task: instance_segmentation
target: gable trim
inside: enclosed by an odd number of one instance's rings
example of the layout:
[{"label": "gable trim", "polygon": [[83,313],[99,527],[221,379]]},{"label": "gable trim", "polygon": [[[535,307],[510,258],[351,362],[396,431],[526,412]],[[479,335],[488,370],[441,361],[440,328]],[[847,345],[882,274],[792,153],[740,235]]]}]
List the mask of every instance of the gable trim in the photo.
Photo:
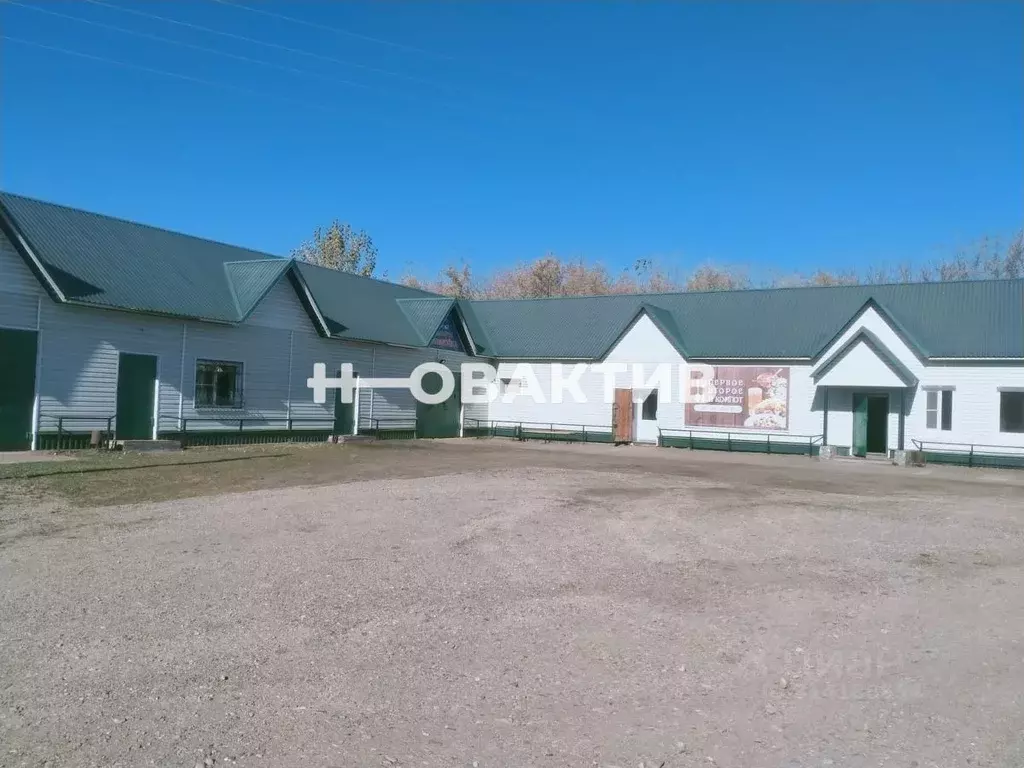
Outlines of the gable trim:
[{"label": "gable trim", "polygon": [[855,347],[861,343],[865,343],[878,358],[908,387],[916,386],[918,382],[917,378],[873,332],[866,328],[862,328],[830,356],[818,364],[812,372],[812,377],[816,383],[825,376]]},{"label": "gable trim", "polygon": [[0,228],[11,242],[15,249],[23,259],[36,278],[55,301],[66,303],[67,299],[45,267],[2,203],[0,203]]},{"label": "gable trim", "polygon": [[579,358],[583,359],[589,359],[604,360],[633,328],[642,316],[646,315],[658,331],[673,348],[685,360],[691,359],[678,341],[672,329],[668,329],[654,310],[659,309],[645,303],[639,309],[607,348],[596,358]]},{"label": "gable trim", "polygon": [[290,259],[288,268],[285,272],[288,276],[290,281],[306,311],[314,320],[320,334],[330,339],[332,336],[325,318],[317,305],[307,284],[300,271],[296,266],[294,259]]},{"label": "gable trim", "polygon": [[[244,323],[255,311],[267,297],[270,293],[281,281],[282,277],[293,268],[289,260],[285,262],[279,274],[272,280],[259,296],[245,312],[243,312],[235,291],[234,285],[228,276],[229,289],[238,311],[239,323]],[[244,263],[246,262],[225,262],[225,268],[230,264]]]},{"label": "gable trim", "polygon": [[874,310],[892,329],[896,334],[909,348],[921,362],[925,362],[928,358],[927,352],[905,329],[902,325],[898,323],[884,306],[873,297],[870,297],[851,318],[811,359],[815,363],[822,358],[835,343],[860,320],[869,308]]},{"label": "gable trim", "polygon": [[460,329],[467,344],[467,353],[471,356],[477,356],[477,346],[469,330],[468,324],[459,305],[458,301],[454,301],[451,312],[454,313],[458,321]]}]

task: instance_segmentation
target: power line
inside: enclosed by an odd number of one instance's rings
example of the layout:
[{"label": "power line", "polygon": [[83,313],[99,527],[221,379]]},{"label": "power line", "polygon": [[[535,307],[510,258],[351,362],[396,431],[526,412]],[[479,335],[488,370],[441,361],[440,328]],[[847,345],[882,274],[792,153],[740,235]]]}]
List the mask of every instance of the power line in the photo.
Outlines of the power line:
[{"label": "power line", "polygon": [[25,8],[36,12],[67,19],[89,25],[143,38],[180,46],[241,61],[260,65],[303,76],[309,76],[336,82],[352,87],[363,89],[372,89],[369,85],[331,76],[308,70],[295,68],[260,59],[254,58],[217,49],[185,42],[165,37],[95,21],[43,8],[13,0],[3,0],[6,4]]},{"label": "power line", "polygon": [[[156,68],[67,48],[3,34],[0,34],[1,40],[96,62],[104,63],[136,71],[165,77],[256,97],[262,101],[269,99],[334,115],[347,117],[349,124],[356,125],[362,122],[371,122],[391,128],[397,127],[396,121],[362,112],[355,115],[352,109],[331,108],[323,103],[293,98],[223,82]],[[448,133],[453,133],[449,127]]]},{"label": "power line", "polygon": [[117,5],[103,0],[78,0],[84,2],[118,11],[175,25],[226,38],[253,44],[325,62],[360,68],[366,71],[398,78],[414,83],[427,85],[454,93],[471,97],[476,101],[460,103],[449,101],[444,106],[459,107],[479,110],[481,97],[490,102],[501,101],[520,110],[525,109],[535,110],[546,108],[541,105],[516,98],[511,99],[505,96],[495,99],[492,94],[482,94],[471,89],[454,86],[338,58],[303,49],[212,28],[194,23]]},{"label": "power line", "polygon": [[297,18],[259,8],[255,8],[227,0],[211,0],[215,2],[250,12],[291,22],[299,25],[331,32],[358,39],[442,59],[453,60],[452,56],[389,40],[366,35],[341,28]]},{"label": "power line", "polygon": [[323,61],[357,68],[373,73],[402,79],[419,84],[451,90],[462,90],[450,86],[403,73],[309,51],[212,28],[201,25],[114,4],[100,0],[80,0],[88,3],[139,16],[193,29],[199,31],[270,48]]},{"label": "power line", "polygon": [[11,36],[0,34],[0,39],[19,44],[90,60],[114,65],[134,70],[163,76],[221,89],[243,93],[261,98],[273,98],[310,108],[340,114],[342,110],[330,109],[321,104],[273,95],[239,86],[145,66],[75,50]]}]

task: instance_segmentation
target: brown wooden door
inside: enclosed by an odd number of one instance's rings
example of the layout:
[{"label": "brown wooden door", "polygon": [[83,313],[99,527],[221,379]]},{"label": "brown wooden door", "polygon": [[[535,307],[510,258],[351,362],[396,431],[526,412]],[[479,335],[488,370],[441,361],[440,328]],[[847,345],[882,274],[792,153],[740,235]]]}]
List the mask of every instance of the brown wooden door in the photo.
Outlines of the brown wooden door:
[{"label": "brown wooden door", "polygon": [[616,443],[631,442],[633,438],[634,412],[633,394],[631,389],[616,388],[612,416],[613,426],[613,438]]}]

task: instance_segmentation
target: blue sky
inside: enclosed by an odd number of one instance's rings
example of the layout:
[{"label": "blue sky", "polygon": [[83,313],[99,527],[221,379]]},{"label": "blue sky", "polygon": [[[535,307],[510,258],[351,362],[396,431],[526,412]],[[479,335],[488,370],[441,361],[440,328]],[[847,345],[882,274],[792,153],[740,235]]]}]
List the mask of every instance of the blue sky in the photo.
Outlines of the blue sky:
[{"label": "blue sky", "polygon": [[[302,24],[220,2],[166,2],[20,0],[0,7],[1,34],[51,48],[2,39],[0,181],[4,189],[286,255],[317,226],[338,217],[372,233],[387,273],[431,275],[447,263],[464,259],[481,273],[549,252],[601,261],[615,272],[642,256],[682,273],[703,262],[740,263],[758,272],[854,267],[942,256],[984,235],[1007,236],[1024,221],[1024,3],[872,3],[279,3],[244,0],[249,6],[307,21]],[[57,48],[133,65],[129,67],[61,52]]]}]

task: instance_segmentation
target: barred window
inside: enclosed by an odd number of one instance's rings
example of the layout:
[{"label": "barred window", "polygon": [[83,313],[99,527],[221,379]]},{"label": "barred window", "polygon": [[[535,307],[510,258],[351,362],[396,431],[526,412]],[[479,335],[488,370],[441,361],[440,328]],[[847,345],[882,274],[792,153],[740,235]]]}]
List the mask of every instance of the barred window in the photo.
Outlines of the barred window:
[{"label": "barred window", "polygon": [[243,365],[237,362],[196,360],[195,408],[242,408],[242,397]]}]

